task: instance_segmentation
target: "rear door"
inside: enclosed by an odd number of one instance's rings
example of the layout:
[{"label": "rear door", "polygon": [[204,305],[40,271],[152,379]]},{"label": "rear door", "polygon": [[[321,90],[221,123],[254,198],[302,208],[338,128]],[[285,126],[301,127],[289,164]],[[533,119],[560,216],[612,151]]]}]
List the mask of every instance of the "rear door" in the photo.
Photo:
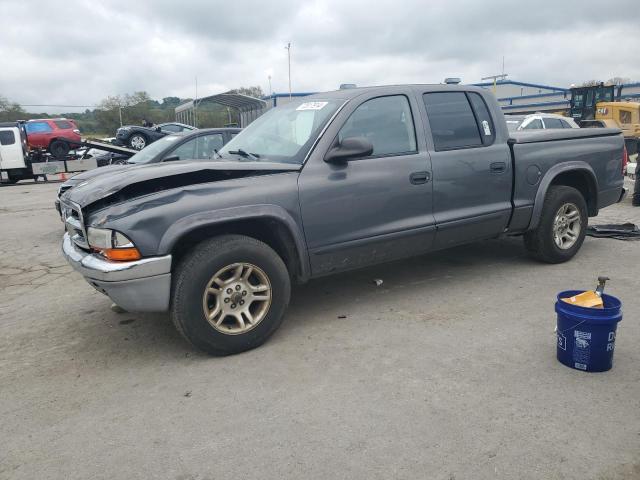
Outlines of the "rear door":
[{"label": "rear door", "polygon": [[505,230],[511,213],[511,197],[512,175],[510,152],[506,140],[496,141],[496,120],[491,116],[486,102],[479,93],[459,91],[426,91],[421,95],[429,126],[430,153],[433,175],[433,212],[437,228],[435,241],[436,247],[441,248],[478,239],[494,237]]},{"label": "rear door", "polygon": [[[431,248],[435,229],[431,206],[430,163],[424,140],[424,132],[415,97],[406,91],[385,95],[365,94],[352,100],[339,114],[323,136],[299,176],[300,205],[313,274],[319,275],[394,259],[426,251]],[[354,159],[340,165],[324,162],[324,154],[336,143],[352,137],[364,137],[373,144],[374,150],[370,156]]]}]

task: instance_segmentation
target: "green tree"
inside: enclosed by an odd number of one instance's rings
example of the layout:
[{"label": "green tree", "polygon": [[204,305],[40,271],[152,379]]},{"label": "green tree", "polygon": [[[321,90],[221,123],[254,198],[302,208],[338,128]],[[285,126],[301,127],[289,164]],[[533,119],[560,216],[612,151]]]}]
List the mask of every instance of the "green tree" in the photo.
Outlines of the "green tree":
[{"label": "green tree", "polygon": [[229,91],[229,93],[235,93],[249,96],[261,99],[264,95],[264,94],[260,86],[251,86],[247,87],[240,87]]},{"label": "green tree", "polygon": [[14,121],[24,119],[28,116],[27,112],[18,104],[14,102],[9,101],[6,97],[0,95],[0,121]]}]

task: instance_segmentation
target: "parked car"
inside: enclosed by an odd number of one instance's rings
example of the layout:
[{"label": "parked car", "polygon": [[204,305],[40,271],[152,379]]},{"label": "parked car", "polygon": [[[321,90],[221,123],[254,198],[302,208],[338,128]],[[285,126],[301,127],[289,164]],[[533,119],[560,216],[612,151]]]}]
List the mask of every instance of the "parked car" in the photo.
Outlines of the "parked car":
[{"label": "parked car", "polygon": [[62,118],[55,118],[51,119],[37,119],[29,120],[25,123],[28,145],[32,148],[41,148],[46,150],[55,157],[63,157],[68,154],[70,150],[79,147],[81,141],[80,132],[77,126],[73,120]]},{"label": "parked car", "polygon": [[522,236],[527,250],[537,259],[550,263],[566,262],[578,252],[584,240],[588,218],[623,198],[623,136],[618,129],[571,129],[509,133],[497,99],[486,89],[459,85],[414,85],[348,89],[295,99],[260,116],[219,151],[214,162],[176,161],[136,167],[95,178],[66,192],[60,199],[67,229],[61,245],[66,259],[91,285],[128,311],[170,311],[175,326],[190,343],[211,354],[224,356],[261,345],[281,324],[290,298],[291,283],[502,235]]},{"label": "parked car", "polygon": [[[242,130],[239,128],[214,128],[189,130],[179,133],[165,136],[147,148],[128,158],[124,158],[120,155],[111,153],[104,154],[96,157],[99,166],[103,167],[83,172],[71,177],[59,186],[55,206],[59,214],[61,213],[59,197],[65,192],[78,184],[103,175],[107,175],[135,165],[143,165],[162,162],[191,159],[200,160],[209,160],[214,156],[216,151],[220,149]],[[99,164],[107,161],[106,155],[111,155],[108,166]]]},{"label": "parked car", "polygon": [[505,118],[507,126],[509,131],[529,130],[550,129],[580,128],[572,118],[555,114],[535,113],[537,114],[523,115],[506,115]]},{"label": "parked car", "polygon": [[195,130],[195,127],[179,123],[171,122],[157,125],[152,127],[148,127],[133,125],[129,125],[121,127],[116,131],[115,144],[118,145],[128,146],[136,150],[140,150],[159,139],[169,134]]}]

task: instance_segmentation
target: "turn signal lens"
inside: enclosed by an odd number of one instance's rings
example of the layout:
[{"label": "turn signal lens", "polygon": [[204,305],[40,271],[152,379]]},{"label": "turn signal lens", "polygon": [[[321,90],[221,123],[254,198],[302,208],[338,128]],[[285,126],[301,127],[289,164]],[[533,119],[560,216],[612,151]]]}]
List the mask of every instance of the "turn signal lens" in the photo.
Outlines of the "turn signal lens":
[{"label": "turn signal lens", "polygon": [[142,257],[140,253],[134,246],[129,248],[125,248],[105,249],[100,252],[103,256],[110,260],[117,261],[127,261],[138,260]]}]

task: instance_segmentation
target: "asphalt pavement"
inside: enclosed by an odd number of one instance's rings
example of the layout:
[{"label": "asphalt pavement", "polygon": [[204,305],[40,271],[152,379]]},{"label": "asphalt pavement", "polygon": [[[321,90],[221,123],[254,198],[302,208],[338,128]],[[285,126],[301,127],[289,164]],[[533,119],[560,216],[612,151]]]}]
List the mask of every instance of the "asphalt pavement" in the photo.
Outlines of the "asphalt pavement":
[{"label": "asphalt pavement", "polygon": [[[59,244],[64,229],[52,205],[58,184],[22,183],[0,189],[0,478],[5,479],[367,479],[640,479],[640,242],[587,238],[578,257],[563,265],[544,265],[528,259],[520,239],[492,240],[314,281],[294,289],[292,303],[282,327],[262,348],[227,358],[210,358],[186,345],[165,315],[113,313],[108,299],[91,288],[62,258]],[[560,290],[593,288],[600,273],[611,277],[606,290],[623,301],[624,319],[619,325],[613,370],[598,374],[575,371],[555,360],[555,296]],[[627,200],[604,211],[590,223],[640,222],[640,211]]]}]

